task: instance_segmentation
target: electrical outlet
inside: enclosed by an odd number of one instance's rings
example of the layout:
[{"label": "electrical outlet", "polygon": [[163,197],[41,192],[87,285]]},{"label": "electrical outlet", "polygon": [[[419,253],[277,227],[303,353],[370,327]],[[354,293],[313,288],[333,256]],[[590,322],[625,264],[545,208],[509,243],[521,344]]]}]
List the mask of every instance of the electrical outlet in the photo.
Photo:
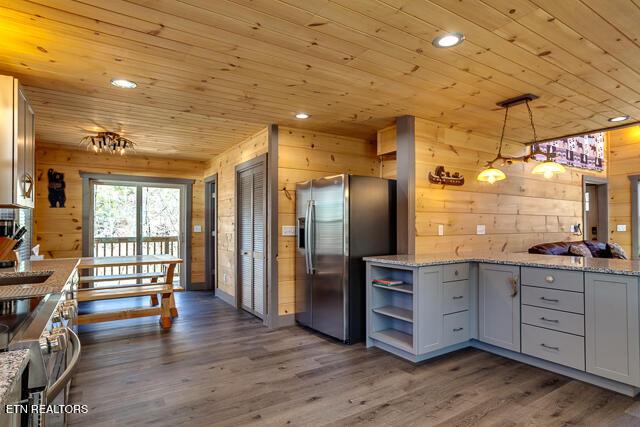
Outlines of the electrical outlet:
[{"label": "electrical outlet", "polygon": [[625,232],[627,231],[627,227],[626,224],[618,224],[616,228],[617,231],[620,232]]},{"label": "electrical outlet", "polygon": [[439,224],[438,227],[438,234],[439,236],[443,236],[444,234],[444,226],[443,224]]},{"label": "electrical outlet", "polygon": [[483,224],[478,224],[477,227],[476,234],[478,235],[482,235],[486,234],[486,226]]},{"label": "electrical outlet", "polygon": [[296,234],[296,227],[294,226],[282,226],[282,236],[295,236]]},{"label": "electrical outlet", "polygon": [[198,233],[202,232],[202,226],[199,224],[195,224],[193,227],[193,231],[194,233]]}]

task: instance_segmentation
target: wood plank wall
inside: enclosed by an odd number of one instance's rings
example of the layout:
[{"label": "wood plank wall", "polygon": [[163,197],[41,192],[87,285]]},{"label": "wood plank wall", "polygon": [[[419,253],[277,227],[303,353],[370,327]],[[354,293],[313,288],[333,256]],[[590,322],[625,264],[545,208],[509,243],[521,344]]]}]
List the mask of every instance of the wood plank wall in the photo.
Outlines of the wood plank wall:
[{"label": "wood plank wall", "polygon": [[295,237],[286,237],[281,235],[282,226],[296,224],[295,217],[295,184],[309,179],[318,178],[334,174],[345,173],[370,176],[378,176],[380,172],[380,164],[376,154],[376,142],[372,141],[298,129],[280,127],[278,141],[279,158],[278,163],[279,212],[278,243],[279,315],[294,313],[295,303],[294,299],[295,249]]},{"label": "wood plank wall", "polygon": [[206,164],[204,172],[205,177],[217,174],[218,202],[217,256],[217,287],[231,296],[236,296],[235,280],[236,276],[235,267],[235,213],[236,209],[235,190],[235,166],[268,152],[268,134],[265,128],[217,156]]},{"label": "wood plank wall", "polygon": [[[582,239],[568,231],[571,224],[582,223],[582,170],[568,167],[568,172],[549,181],[530,173],[536,163],[510,165],[502,168],[509,178],[493,185],[476,181],[476,177],[487,161],[496,156],[498,140],[471,133],[454,130],[423,119],[416,119],[416,254],[456,253],[462,254],[478,251],[507,252],[521,252],[538,243]],[[435,185],[428,182],[428,172],[434,170],[439,165],[444,165],[447,171],[463,173],[466,185],[459,187]],[[522,154],[522,146],[507,142],[504,152],[511,155]],[[384,176],[393,177],[394,162],[386,162]],[[486,225],[486,235],[476,235],[477,224]],[[438,236],[438,224],[444,224],[444,236]],[[605,173],[588,173],[597,176],[605,176]],[[392,132],[382,132],[387,138]]]},{"label": "wood plank wall", "polygon": [[[631,231],[632,227],[631,186],[628,176],[640,174],[640,126],[610,131],[608,136],[609,146],[609,233],[611,241],[621,244],[627,253],[631,256],[632,246],[632,236]],[[617,232],[617,224],[628,226],[626,232]]]},{"label": "wood plank wall", "polygon": [[[76,150],[57,145],[37,142],[36,149],[36,200],[34,224],[35,234],[35,244],[41,244],[41,253],[50,258],[79,257],[82,253],[82,181],[80,171],[99,173],[194,179],[192,207],[192,224],[203,224],[203,182],[204,162],[137,155],[117,156],[98,154],[84,150]],[[49,168],[64,173],[66,185],[66,208],[50,208],[48,203],[47,172]],[[204,282],[204,246],[203,233],[192,233],[192,283],[200,283]]]}]

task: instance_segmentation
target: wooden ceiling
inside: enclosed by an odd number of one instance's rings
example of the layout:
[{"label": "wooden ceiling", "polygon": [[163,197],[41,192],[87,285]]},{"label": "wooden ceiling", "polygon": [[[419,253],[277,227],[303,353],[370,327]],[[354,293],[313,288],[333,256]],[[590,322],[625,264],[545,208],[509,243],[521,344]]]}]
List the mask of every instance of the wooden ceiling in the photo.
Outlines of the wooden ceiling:
[{"label": "wooden ceiling", "polygon": [[[86,133],[103,129],[117,131],[137,142],[142,152],[206,160],[271,122],[369,138],[399,115],[411,114],[473,132],[498,135],[503,113],[494,103],[529,91],[542,97],[532,104],[539,135],[547,138],[606,127],[608,117],[623,115],[640,118],[640,0],[176,0],[0,0],[0,72],[17,76],[26,84],[37,114],[37,136],[42,141],[75,145]],[[507,130],[509,137],[523,142],[532,140],[525,108],[515,108]],[[467,41],[452,49],[435,49],[430,42],[435,36],[450,31],[463,31]],[[126,91],[108,84],[115,77],[137,81],[139,88]],[[313,114],[307,122],[292,118],[298,110]]]}]

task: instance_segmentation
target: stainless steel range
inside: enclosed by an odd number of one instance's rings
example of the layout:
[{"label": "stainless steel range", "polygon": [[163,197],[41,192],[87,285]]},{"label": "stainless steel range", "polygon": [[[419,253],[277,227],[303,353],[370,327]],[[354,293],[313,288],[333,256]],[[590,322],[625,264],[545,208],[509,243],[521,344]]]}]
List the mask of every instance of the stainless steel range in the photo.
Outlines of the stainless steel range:
[{"label": "stainless steel range", "polygon": [[[76,334],[77,305],[71,290],[76,288],[78,277],[74,274],[62,291],[36,297],[0,301],[0,350],[30,349],[27,386],[28,405],[67,405],[71,378],[78,362],[81,349],[80,342]],[[62,414],[48,414],[29,414],[29,420],[23,419],[23,423],[32,426],[53,426],[66,424],[66,416]]]}]

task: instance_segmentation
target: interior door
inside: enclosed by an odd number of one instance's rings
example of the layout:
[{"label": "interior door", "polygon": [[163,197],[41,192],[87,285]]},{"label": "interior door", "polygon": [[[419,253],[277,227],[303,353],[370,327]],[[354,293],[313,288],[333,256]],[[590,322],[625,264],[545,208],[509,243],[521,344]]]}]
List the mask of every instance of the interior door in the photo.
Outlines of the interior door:
[{"label": "interior door", "polygon": [[266,268],[266,256],[265,252],[266,242],[266,170],[264,162],[257,165],[241,171],[237,175],[237,190],[238,210],[237,214],[238,246],[238,278],[241,308],[263,319],[265,310]]},{"label": "interior door", "polygon": [[345,299],[346,295],[345,218],[345,185],[344,176],[338,176],[314,180],[312,186],[312,208],[311,212],[312,234],[309,239],[312,250],[312,262],[311,267],[313,271],[312,299],[313,303],[312,318],[312,327],[319,331],[342,340],[346,339]]},{"label": "interior door", "polygon": [[306,223],[309,211],[309,202],[312,196],[311,191],[311,181],[307,181],[296,185],[296,223],[297,227],[296,238],[295,271],[295,313],[296,321],[303,325],[310,327],[312,326],[311,312],[312,308],[311,289],[313,278],[308,272],[307,244],[308,236]]}]

